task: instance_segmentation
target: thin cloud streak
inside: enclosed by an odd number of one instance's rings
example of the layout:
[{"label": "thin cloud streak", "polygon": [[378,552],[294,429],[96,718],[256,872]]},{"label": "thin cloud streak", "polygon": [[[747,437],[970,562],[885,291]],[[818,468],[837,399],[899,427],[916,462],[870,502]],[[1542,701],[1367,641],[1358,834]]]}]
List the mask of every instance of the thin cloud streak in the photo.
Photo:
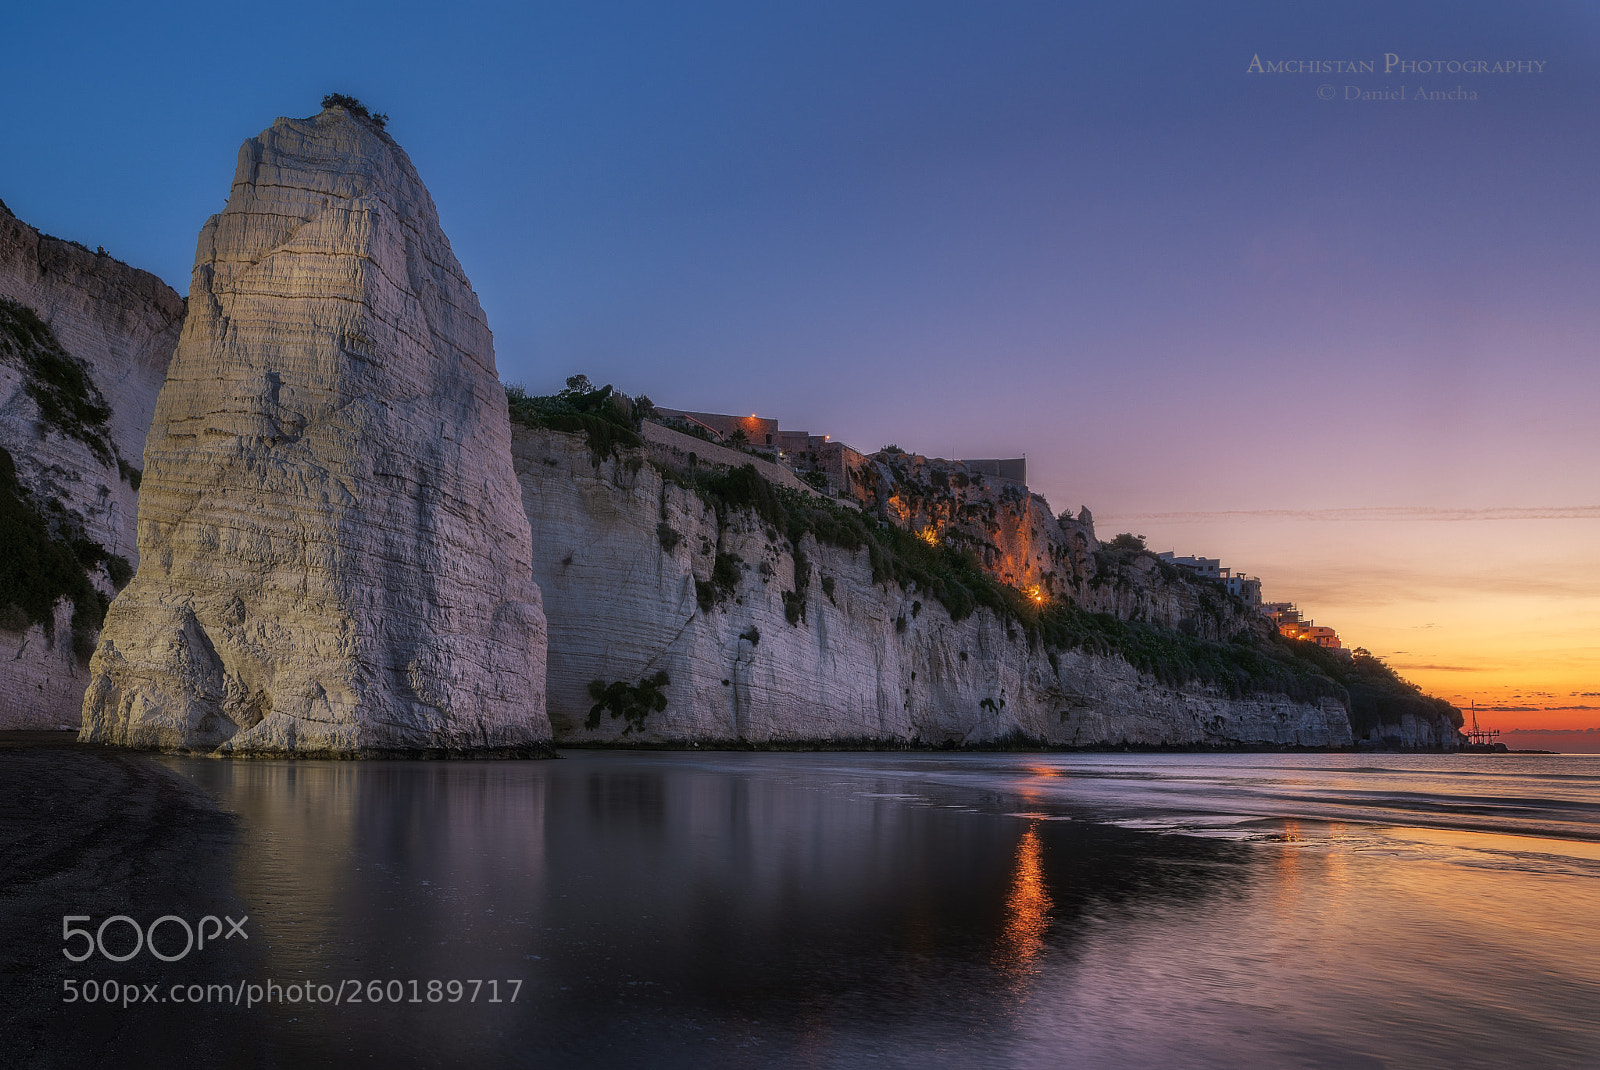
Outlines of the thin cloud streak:
[{"label": "thin cloud streak", "polygon": [[1393,507],[1362,507],[1298,510],[1290,509],[1231,510],[1174,512],[1118,513],[1096,518],[1109,521],[1194,522],[1227,520],[1241,518],[1316,521],[1386,521],[1395,522],[1430,521],[1562,520],[1600,520],[1600,505],[1556,507],[1493,507],[1472,509],[1401,506]]},{"label": "thin cloud streak", "polygon": [[1564,706],[1499,705],[1488,705],[1478,704],[1475,709],[1479,712],[1532,712],[1545,713],[1568,712],[1582,712],[1600,710],[1600,706],[1586,705]]},{"label": "thin cloud streak", "polygon": [[1600,583],[1592,579],[1557,578],[1501,572],[1453,573],[1368,567],[1353,576],[1343,572],[1281,576],[1274,580],[1274,587],[1294,590],[1294,600],[1304,605],[1385,605],[1405,602],[1428,603],[1465,596],[1487,595],[1541,598],[1564,601],[1600,599]]},{"label": "thin cloud streak", "polygon": [[1394,663],[1391,667],[1398,670],[1421,670],[1465,673],[1491,671],[1484,667],[1401,663]]}]

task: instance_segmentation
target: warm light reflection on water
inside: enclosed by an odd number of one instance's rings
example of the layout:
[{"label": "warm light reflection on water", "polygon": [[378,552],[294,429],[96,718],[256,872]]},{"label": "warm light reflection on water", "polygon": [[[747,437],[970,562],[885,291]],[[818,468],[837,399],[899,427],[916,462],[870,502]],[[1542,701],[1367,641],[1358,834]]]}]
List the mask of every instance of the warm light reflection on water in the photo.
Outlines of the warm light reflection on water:
[{"label": "warm light reflection on water", "polygon": [[[372,763],[166,761],[240,815],[233,893],[249,907],[266,970],[292,979],[514,977],[525,982],[516,1006],[396,1005],[255,1012],[267,1031],[264,1065],[290,1065],[309,1053],[352,1052],[395,1065],[646,1066],[1374,1067],[1600,1067],[1600,892],[1600,766],[1361,756],[1185,756],[825,755],[576,753],[562,762]],[[1550,827],[1586,831],[1588,838],[1548,838]]]},{"label": "warm light reflection on water", "polygon": [[998,962],[1003,971],[1020,980],[1029,974],[1034,961],[1044,950],[1052,901],[1047,889],[1042,860],[1043,848],[1036,824],[1031,822],[1016,849],[1012,885],[1006,901],[1006,918],[998,950]]}]

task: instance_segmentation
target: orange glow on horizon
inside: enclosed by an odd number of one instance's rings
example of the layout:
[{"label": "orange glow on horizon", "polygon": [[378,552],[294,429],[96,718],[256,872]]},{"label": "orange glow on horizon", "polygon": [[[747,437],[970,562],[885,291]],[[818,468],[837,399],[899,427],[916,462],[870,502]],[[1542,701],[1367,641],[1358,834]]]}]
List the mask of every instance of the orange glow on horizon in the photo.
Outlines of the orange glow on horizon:
[{"label": "orange glow on horizon", "polygon": [[1581,520],[1414,521],[1316,520],[1253,516],[1174,522],[1149,530],[1149,540],[1184,545],[1223,559],[1221,564],[1262,577],[1264,600],[1294,602],[1305,617],[1335,626],[1345,648],[1365,647],[1407,681],[1465,711],[1476,701],[1480,725],[1505,731],[1600,728],[1600,583],[1593,579],[1594,524]]}]

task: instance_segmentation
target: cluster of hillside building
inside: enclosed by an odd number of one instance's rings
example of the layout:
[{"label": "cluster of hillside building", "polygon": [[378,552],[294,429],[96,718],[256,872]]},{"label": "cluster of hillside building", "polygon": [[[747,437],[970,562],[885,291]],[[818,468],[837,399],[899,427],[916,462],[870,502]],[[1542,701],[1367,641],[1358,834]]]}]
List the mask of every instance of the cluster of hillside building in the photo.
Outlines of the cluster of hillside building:
[{"label": "cluster of hillside building", "polygon": [[[657,414],[673,422],[688,426],[714,443],[752,449],[804,479],[813,472],[821,475],[834,496],[851,497],[853,474],[869,461],[869,456],[827,435],[814,435],[807,431],[781,430],[778,419],[756,416],[737,416],[656,407]],[[1287,638],[1311,642],[1328,650],[1344,649],[1335,630],[1304,618],[1293,602],[1263,602],[1261,579],[1221,565],[1221,559],[1182,555],[1169,551],[1158,553],[1159,559],[1200,577],[1216,581],[1228,591],[1262,613]],[[1026,485],[1026,458],[1006,459],[963,459],[958,462],[990,479]]]},{"label": "cluster of hillside building", "polygon": [[1262,597],[1262,580],[1222,566],[1219,559],[1191,556],[1178,556],[1169,551],[1157,554],[1160,559],[1199,576],[1219,582],[1232,594],[1253,606],[1273,623],[1281,635],[1287,638],[1312,642],[1325,649],[1342,650],[1343,646],[1335,630],[1329,627],[1315,625],[1312,620],[1304,618],[1293,602],[1263,602]]},{"label": "cluster of hillside building", "polygon": [[1343,645],[1334,629],[1323,626],[1316,626],[1312,620],[1304,619],[1294,603],[1280,602],[1263,604],[1262,610],[1277,627],[1280,633],[1287,638],[1308,641],[1326,649],[1344,651]]}]

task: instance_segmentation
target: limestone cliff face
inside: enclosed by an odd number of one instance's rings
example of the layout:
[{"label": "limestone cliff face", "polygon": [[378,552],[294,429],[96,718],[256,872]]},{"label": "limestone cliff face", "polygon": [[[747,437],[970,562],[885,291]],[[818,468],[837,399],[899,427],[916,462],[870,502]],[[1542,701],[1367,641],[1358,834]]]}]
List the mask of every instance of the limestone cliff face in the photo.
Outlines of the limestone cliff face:
[{"label": "limestone cliff face", "polygon": [[[1051,658],[984,609],[958,622],[926,594],[873,582],[867,554],[801,540],[810,582],[797,585],[795,554],[752,513],[734,513],[723,523],[694,492],[670,482],[637,455],[596,462],[581,437],[515,427],[512,453],[533,533],[534,567],[550,616],[548,708],[558,740],[618,739],[627,722],[606,716],[590,730],[591,682],[636,684],[664,671],[666,707],[648,714],[633,739],[660,741],[890,740],[973,743],[1011,737],[1079,745],[1118,744],[1224,745],[1238,743],[1349,745],[1351,729],[1338,703],[1307,704],[1267,695],[1242,700],[1161,686],[1118,658],[1063,652]],[[738,583],[708,609],[702,609],[695,583],[711,584],[719,553],[725,566],[737,555]],[[804,615],[793,614],[793,592],[804,588]]]},{"label": "limestone cliff face", "polygon": [[[109,432],[121,456],[128,464],[139,467],[157,398],[182,327],[185,310],[184,299],[155,275],[65,241],[41,234],[0,207],[0,294],[34,310],[48,324],[64,348],[87,367],[95,384],[110,405]],[[125,553],[134,551],[131,538]]]},{"label": "limestone cliff face", "polygon": [[879,453],[851,476],[851,494],[873,513],[906,529],[968,549],[1001,582],[1050,597],[1067,597],[1083,608],[1129,620],[1146,621],[1207,639],[1225,640],[1246,632],[1264,636],[1269,630],[1263,619],[1213,586],[1162,564],[1153,553],[1102,552],[1089,513],[1053,515],[1048,502],[1019,483],[983,475],[958,462],[907,454]]},{"label": "limestone cliff face", "polygon": [[510,461],[506,405],[483,312],[440,227],[432,200],[404,152],[374,124],[334,107],[309,120],[282,119],[242,147],[227,207],[200,231],[186,324],[153,415],[139,507],[139,570],[108,612],[83,706],[83,740],[240,753],[357,753],[518,746],[549,739],[544,703],[544,618],[532,574],[529,535]]},{"label": "limestone cliff face", "polygon": [[1444,718],[1420,716],[1411,712],[1403,712],[1395,721],[1386,721],[1370,728],[1357,739],[1358,745],[1386,750],[1415,751],[1454,751],[1460,749],[1464,742],[1462,734]]},{"label": "limestone cliff face", "polygon": [[[135,559],[136,484],[152,410],[183,321],[184,301],[157,277],[73,244],[41,234],[0,206],[0,384],[0,445],[12,458],[17,482],[30,505],[46,517],[54,534],[67,541],[86,539],[113,557]],[[73,621],[75,606],[65,601],[54,608],[52,627],[29,623],[13,612],[0,622],[0,728],[76,726],[88,677],[87,659],[74,648],[93,641],[93,625]],[[86,424],[53,404],[51,412],[41,409],[40,396],[57,403],[78,386],[82,407],[99,411]],[[104,595],[113,592],[112,575],[103,561],[91,567],[91,580]],[[61,372],[82,382],[62,384]]]}]

